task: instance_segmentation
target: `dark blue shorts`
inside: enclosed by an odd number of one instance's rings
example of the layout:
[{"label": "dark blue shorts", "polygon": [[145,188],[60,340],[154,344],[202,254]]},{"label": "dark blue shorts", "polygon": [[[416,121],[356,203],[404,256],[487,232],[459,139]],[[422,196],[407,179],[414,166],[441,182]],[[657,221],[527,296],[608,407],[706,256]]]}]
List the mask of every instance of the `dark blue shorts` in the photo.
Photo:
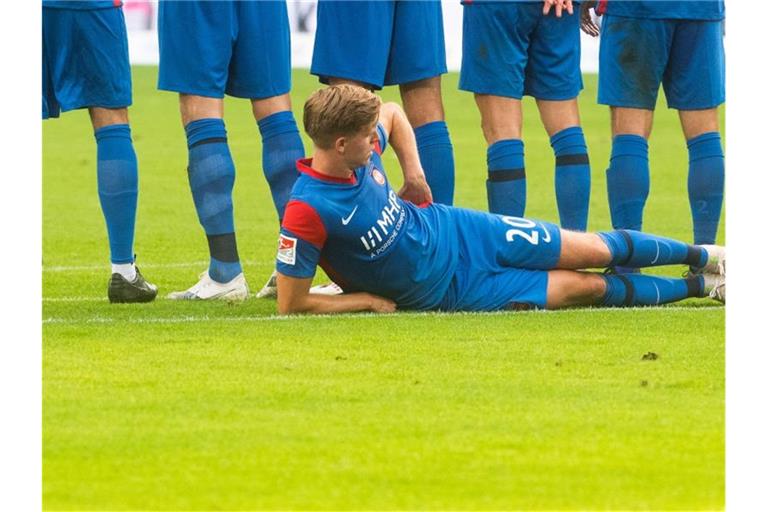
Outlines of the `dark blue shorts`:
[{"label": "dark blue shorts", "polygon": [[408,83],[441,75],[447,71],[442,13],[440,1],[342,1],[320,0],[318,4],[317,25],[311,69],[311,73],[318,76],[323,83],[327,83],[329,77],[345,78],[365,83],[377,88],[387,85]]},{"label": "dark blue shorts", "polygon": [[86,10],[42,8],[42,118],[58,117],[60,112],[89,107],[120,108],[129,106],[132,102],[131,81],[126,30],[122,8]]},{"label": "dark blue shorts", "polygon": [[542,15],[542,2],[511,2],[506,3],[478,3],[465,5],[463,17],[463,50],[459,88],[479,94],[488,94],[519,99],[526,95],[545,100],[565,100],[577,97],[583,86],[580,68],[579,14],[556,17],[553,12],[546,16]]},{"label": "dark blue shorts", "polygon": [[555,267],[560,258],[561,246],[560,228],[554,224],[522,218],[503,216],[471,210],[457,208],[452,210],[455,220],[459,245],[459,262],[448,292],[438,308],[444,310],[489,311],[504,309],[518,304],[546,308],[548,271]]},{"label": "dark blue shorts", "polygon": [[178,1],[164,0],[159,3],[158,27],[160,58],[158,89],[221,99],[226,94],[240,98],[261,99],[289,93],[291,84],[290,65],[290,31],[285,1]]},{"label": "dark blue shorts", "polygon": [[699,110],[713,108],[725,101],[725,72],[722,21],[644,19],[604,15],[602,23],[599,63],[598,103],[612,106],[653,110],[657,101],[659,86],[663,84],[668,106],[680,110]]}]

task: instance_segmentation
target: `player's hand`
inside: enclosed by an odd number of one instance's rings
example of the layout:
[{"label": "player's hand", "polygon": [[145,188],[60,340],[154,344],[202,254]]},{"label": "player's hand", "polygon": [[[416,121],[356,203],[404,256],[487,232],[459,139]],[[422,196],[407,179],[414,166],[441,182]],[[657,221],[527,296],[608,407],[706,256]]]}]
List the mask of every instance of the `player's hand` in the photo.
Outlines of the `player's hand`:
[{"label": "player's hand", "polygon": [[590,11],[596,5],[596,1],[592,0],[591,1],[587,1],[581,4],[580,11],[580,22],[581,30],[593,37],[597,37],[599,34],[599,27],[595,23],[592,18]]},{"label": "player's hand", "polygon": [[405,177],[404,184],[397,194],[403,199],[418,205],[425,203],[431,203],[433,200],[431,191],[423,173],[410,175]]},{"label": "player's hand", "polygon": [[392,313],[396,311],[396,303],[389,299],[375,295],[371,294],[367,294],[370,300],[370,311],[378,313]]},{"label": "player's hand", "polygon": [[573,15],[573,5],[572,0],[544,0],[543,13],[545,15],[549,14],[554,5],[556,17],[561,17],[564,8],[569,14]]}]

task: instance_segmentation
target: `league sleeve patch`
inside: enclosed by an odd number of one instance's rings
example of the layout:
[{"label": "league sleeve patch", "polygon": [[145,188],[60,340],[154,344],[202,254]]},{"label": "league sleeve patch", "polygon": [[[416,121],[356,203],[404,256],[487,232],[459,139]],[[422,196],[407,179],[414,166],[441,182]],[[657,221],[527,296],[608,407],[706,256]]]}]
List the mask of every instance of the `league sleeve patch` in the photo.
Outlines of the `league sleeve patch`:
[{"label": "league sleeve patch", "polygon": [[295,265],[296,261],[296,252],[297,238],[287,236],[283,234],[280,234],[278,246],[277,259],[281,262],[290,265]]}]

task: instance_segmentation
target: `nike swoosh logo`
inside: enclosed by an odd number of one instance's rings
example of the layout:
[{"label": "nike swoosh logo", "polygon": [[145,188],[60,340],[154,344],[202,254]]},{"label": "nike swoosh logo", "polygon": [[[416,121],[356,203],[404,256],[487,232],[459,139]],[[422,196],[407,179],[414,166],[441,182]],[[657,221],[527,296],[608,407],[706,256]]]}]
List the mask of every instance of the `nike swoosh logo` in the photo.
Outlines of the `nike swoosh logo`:
[{"label": "nike swoosh logo", "polygon": [[542,237],[543,242],[547,243],[550,242],[551,238],[551,236],[548,230],[542,224],[542,228],[544,232],[544,234],[543,239]]},{"label": "nike swoosh logo", "polygon": [[342,224],[346,226],[351,220],[352,218],[355,214],[357,210],[359,205],[357,205],[347,217],[342,218]]}]

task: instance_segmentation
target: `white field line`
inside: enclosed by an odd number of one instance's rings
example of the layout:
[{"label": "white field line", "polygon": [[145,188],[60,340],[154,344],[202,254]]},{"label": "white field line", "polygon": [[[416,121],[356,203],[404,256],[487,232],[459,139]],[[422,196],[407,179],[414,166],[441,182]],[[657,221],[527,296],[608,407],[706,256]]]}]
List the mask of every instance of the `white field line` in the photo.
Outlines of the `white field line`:
[{"label": "white field line", "polygon": [[220,317],[205,315],[183,315],[175,317],[155,318],[128,318],[94,317],[79,319],[70,319],[58,317],[47,317],[42,320],[42,324],[107,324],[111,323],[132,324],[168,324],[202,322],[244,322],[242,323],[273,321],[304,321],[322,318],[328,320],[343,320],[353,318],[368,318],[383,319],[395,317],[450,317],[473,316],[491,316],[550,315],[566,315],[614,312],[664,311],[669,312],[711,312],[722,308],[682,306],[678,307],[608,308],[592,308],[570,309],[551,311],[520,311],[516,312],[506,311],[484,312],[399,312],[387,314],[380,314],[368,313],[340,315],[260,316],[250,316]]},{"label": "white field line", "polygon": [[[61,272],[84,271],[102,271],[109,272],[110,268],[109,262],[101,264],[80,265],[70,266],[42,266],[42,272]],[[185,268],[197,267],[202,271],[207,268],[209,261],[202,261],[188,262],[164,263],[140,263],[139,268],[144,269]],[[274,261],[241,261],[241,265],[260,267],[274,267]]]}]

